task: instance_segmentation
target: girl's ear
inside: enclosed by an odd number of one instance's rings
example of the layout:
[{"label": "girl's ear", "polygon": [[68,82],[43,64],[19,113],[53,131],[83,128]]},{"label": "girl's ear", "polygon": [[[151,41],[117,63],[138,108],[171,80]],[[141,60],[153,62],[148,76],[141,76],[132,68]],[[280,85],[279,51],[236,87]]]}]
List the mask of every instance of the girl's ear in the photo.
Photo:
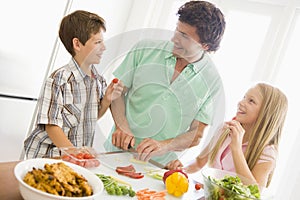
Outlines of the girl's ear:
[{"label": "girl's ear", "polygon": [[72,39],[73,47],[75,52],[80,51],[81,44],[78,38],[74,38]]}]

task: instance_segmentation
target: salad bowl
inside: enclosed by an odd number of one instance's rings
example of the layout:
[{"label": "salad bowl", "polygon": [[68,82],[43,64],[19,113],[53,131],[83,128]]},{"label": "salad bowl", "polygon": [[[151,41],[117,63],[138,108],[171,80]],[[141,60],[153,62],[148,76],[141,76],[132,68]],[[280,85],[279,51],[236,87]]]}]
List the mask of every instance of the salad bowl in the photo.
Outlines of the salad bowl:
[{"label": "salad bowl", "polygon": [[206,200],[258,200],[262,199],[258,185],[254,184],[249,180],[242,176],[232,172],[211,168],[207,168],[202,170],[202,174],[204,183],[204,192]]}]

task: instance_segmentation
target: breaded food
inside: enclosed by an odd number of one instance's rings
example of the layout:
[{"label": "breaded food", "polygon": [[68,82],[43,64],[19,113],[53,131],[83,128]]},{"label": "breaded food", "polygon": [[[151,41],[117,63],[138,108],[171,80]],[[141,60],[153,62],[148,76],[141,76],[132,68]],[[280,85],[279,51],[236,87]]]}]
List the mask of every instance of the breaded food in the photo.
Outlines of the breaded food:
[{"label": "breaded food", "polygon": [[75,172],[73,169],[62,162],[51,164],[45,164],[43,169],[38,169],[34,168],[25,175],[23,179],[26,183],[35,188],[48,193],[56,195],[63,196],[76,197],[91,196],[93,193],[92,187],[88,184],[87,180],[81,175]]}]

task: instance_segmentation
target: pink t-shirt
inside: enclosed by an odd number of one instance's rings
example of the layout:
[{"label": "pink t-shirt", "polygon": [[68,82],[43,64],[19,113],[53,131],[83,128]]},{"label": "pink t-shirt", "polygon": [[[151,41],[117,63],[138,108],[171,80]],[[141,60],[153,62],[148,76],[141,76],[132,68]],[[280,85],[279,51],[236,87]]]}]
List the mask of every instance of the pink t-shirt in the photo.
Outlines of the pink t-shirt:
[{"label": "pink t-shirt", "polygon": [[[231,138],[228,136],[223,143],[220,148],[216,156],[215,162],[214,163],[212,167],[215,168],[233,172],[236,172],[234,165],[234,164],[230,147]],[[268,162],[272,161],[275,168],[275,163],[277,155],[277,152],[273,145],[270,145],[266,147],[265,148],[257,163]],[[248,143],[244,143],[242,146],[243,153],[246,150]]]}]

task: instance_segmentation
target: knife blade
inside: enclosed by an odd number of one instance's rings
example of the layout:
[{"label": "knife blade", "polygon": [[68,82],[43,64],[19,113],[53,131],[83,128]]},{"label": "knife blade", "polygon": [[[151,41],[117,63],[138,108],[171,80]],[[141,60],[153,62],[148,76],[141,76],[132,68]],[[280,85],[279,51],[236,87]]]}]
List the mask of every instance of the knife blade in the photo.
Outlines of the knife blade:
[{"label": "knife blade", "polygon": [[[127,150],[121,150],[117,151],[105,152],[97,153],[96,156],[107,155],[118,154],[122,153],[126,153],[137,154],[137,152],[134,148],[130,148]],[[149,163],[159,168],[164,169],[165,167],[164,165],[152,159],[151,159],[147,161],[149,162],[147,163]],[[142,160],[141,162],[143,162]]]}]

